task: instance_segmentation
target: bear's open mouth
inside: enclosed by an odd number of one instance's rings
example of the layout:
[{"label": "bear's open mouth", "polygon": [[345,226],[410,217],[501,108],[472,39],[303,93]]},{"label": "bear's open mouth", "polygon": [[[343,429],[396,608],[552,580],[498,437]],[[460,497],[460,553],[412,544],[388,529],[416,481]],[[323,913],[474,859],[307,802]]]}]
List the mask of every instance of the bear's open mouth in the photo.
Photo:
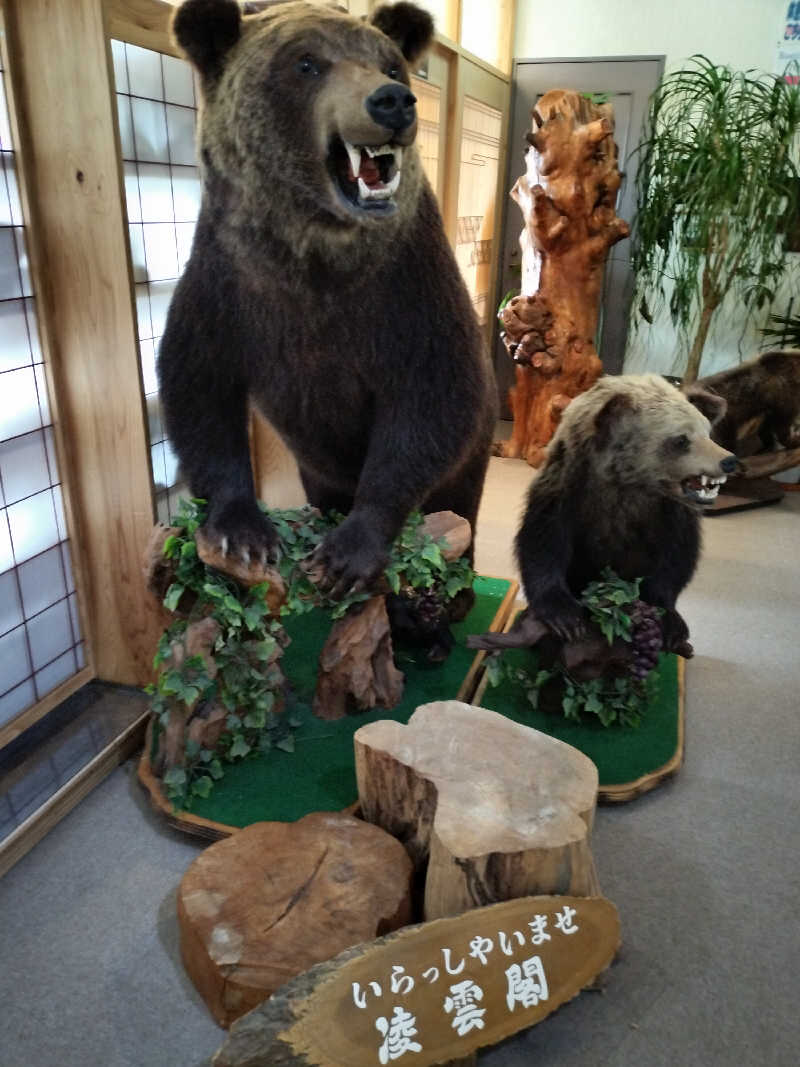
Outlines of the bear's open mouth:
[{"label": "bear's open mouth", "polygon": [[359,146],[335,136],[331,143],[327,163],[335,187],[348,208],[358,213],[385,214],[393,213],[396,207],[394,196],[400,184],[403,147],[396,145],[386,144],[379,146]]},{"label": "bear's open mouth", "polygon": [[725,476],[712,477],[702,474],[685,478],[680,484],[684,495],[695,502],[703,504],[712,504],[717,496],[721,486],[726,480]]}]

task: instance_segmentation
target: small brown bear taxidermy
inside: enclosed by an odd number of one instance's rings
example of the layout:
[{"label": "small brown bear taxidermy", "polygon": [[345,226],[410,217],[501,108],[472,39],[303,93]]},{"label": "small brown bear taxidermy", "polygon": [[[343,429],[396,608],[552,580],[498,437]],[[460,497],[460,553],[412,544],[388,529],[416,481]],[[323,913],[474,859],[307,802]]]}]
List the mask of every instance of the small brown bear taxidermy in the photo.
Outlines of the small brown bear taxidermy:
[{"label": "small brown bear taxidermy", "polygon": [[308,2],[276,2],[249,16],[232,0],[187,0],[174,15],[174,35],[202,79],[199,145],[204,180],[202,204],[190,260],[176,290],[160,350],[158,372],[168,434],[193,494],[210,501],[206,533],[223,550],[249,560],[275,553],[276,532],[256,504],[248,448],[248,404],[253,401],[294,451],[310,503],[348,513],[345,520],[321,545],[316,560],[324,587],[335,596],[367,587],[384,569],[388,546],[413,508],[454,511],[474,524],[489,455],[495,412],[495,390],[479,328],[415,147],[417,116],[408,71],[430,44],[434,28],[429,14],[409,3],[378,7],[367,21]]},{"label": "small brown bear taxidermy", "polygon": [[755,359],[703,379],[697,384],[722,396],[728,405],[725,414],[714,427],[712,437],[725,448],[738,453],[740,445],[740,434],[751,420],[759,420],[757,431],[762,449],[769,451],[782,447],[788,449],[800,446],[797,423],[800,418],[800,351],[785,350],[767,352]]},{"label": "small brown bear taxidermy", "polygon": [[664,610],[662,623],[665,650],[681,650],[688,639],[688,628],[676,609],[676,600],[694,573],[700,550],[700,509],[713,502],[727,475],[737,468],[737,459],[710,439],[711,422],[723,414],[725,401],[696,387],[688,397],[658,375],[605,377],[570,403],[549,446],[546,462],[530,488],[525,515],[516,539],[516,553],[530,614],[567,642],[583,635],[586,619],[577,597],[608,566],[626,581],[641,578],[641,599]]}]

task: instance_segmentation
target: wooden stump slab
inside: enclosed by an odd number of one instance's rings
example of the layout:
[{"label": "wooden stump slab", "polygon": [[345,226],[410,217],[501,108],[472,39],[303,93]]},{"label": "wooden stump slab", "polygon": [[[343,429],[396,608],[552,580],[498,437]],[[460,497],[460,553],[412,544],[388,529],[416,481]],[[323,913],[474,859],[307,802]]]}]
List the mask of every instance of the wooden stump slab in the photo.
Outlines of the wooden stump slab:
[{"label": "wooden stump slab", "polygon": [[363,817],[386,830],[405,844],[418,870],[427,865],[425,888],[425,918],[430,919],[453,915],[478,906],[534,894],[598,895],[599,887],[589,843],[597,795],[598,775],[594,763],[573,747],[494,712],[455,701],[443,701],[420,706],[406,725],[385,719],[359,728],[354,737],[359,798]]},{"label": "wooden stump slab", "polygon": [[619,919],[613,904],[603,898],[529,897],[471,911],[463,916],[426,923],[351,949],[299,976],[232,1026],[228,1039],[212,1060],[214,1067],[368,1067],[397,1060],[421,1067],[437,1064],[466,1064],[477,1049],[496,1043],[539,1022],[588,986],[611,963],[620,943]]},{"label": "wooden stump slab", "polygon": [[315,812],[294,823],[259,822],[209,847],[194,861],[182,879],[177,897],[182,957],[186,970],[219,1024],[227,1026],[296,975],[352,945],[397,929],[411,921],[410,883],[413,866],[401,845],[382,830],[344,814]]}]

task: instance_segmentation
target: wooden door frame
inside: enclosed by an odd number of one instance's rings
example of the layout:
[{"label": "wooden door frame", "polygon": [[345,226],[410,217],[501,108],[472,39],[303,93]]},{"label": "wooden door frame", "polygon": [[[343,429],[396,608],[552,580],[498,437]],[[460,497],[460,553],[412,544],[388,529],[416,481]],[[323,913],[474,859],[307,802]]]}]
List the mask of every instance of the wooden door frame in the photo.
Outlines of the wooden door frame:
[{"label": "wooden door frame", "polygon": [[[454,57],[455,76],[447,127],[451,132],[448,157],[447,184],[443,212],[447,233],[454,251],[456,244],[460,167],[460,153],[463,128],[463,111],[465,98],[469,96],[481,101],[487,94],[494,97],[491,107],[499,104],[503,117],[496,189],[495,250],[492,258],[488,292],[489,310],[484,331],[488,350],[492,352],[496,326],[492,308],[496,306],[495,295],[498,285],[500,261],[500,244],[503,228],[506,175],[508,168],[508,145],[510,121],[511,79],[501,72],[463,50]],[[490,95],[485,92],[489,84],[494,88]]]}]

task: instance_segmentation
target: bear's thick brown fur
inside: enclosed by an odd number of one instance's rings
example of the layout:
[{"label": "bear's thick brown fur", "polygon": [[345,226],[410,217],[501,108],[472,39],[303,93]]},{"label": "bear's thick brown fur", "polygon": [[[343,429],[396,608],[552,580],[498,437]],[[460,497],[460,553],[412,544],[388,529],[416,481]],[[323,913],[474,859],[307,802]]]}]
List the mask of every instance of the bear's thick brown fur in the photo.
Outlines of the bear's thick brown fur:
[{"label": "bear's thick brown fur", "polygon": [[724,448],[737,452],[740,433],[751,420],[760,419],[757,431],[763,448],[769,450],[779,446],[794,448],[800,445],[796,424],[800,416],[800,351],[785,350],[768,352],[755,359],[703,379],[698,384],[717,393],[725,399],[727,406],[725,414],[714,427],[713,436]]},{"label": "bear's thick brown fur", "polygon": [[187,0],[174,17],[174,36],[200,73],[203,93],[199,141],[205,186],[191,258],[176,290],[157,363],[167,430],[193,494],[210,500],[206,533],[224,549],[247,557],[273,551],[276,535],[254,500],[247,436],[247,403],[254,402],[294,451],[310,502],[349,513],[323,544],[317,561],[334,596],[370,583],[383,568],[388,546],[412,508],[453,510],[475,524],[496,413],[491,373],[476,319],[415,148],[416,117],[408,70],[432,40],[431,16],[410,3],[378,8],[368,22],[314,4],[286,0],[244,18],[234,0]]},{"label": "bear's thick brown fur", "polygon": [[530,612],[566,641],[581,635],[585,621],[578,599],[588,583],[598,578],[606,566],[628,581],[641,577],[641,599],[664,609],[662,624],[667,649],[680,649],[688,637],[688,628],[676,609],[677,597],[693,575],[700,552],[699,506],[712,502],[727,474],[737,467],[735,457],[710,440],[710,422],[724,412],[724,400],[697,388],[688,397],[657,375],[602,377],[593,387],[570,403],[549,446],[545,464],[531,486],[523,522],[516,539],[517,559]]}]

